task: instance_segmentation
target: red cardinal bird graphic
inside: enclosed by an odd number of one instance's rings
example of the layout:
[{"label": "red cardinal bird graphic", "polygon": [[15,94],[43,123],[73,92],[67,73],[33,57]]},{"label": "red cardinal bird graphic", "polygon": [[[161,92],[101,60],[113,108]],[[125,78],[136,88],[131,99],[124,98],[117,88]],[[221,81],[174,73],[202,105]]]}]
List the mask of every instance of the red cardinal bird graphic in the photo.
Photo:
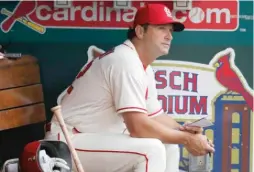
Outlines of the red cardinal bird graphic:
[{"label": "red cardinal bird graphic", "polygon": [[27,1],[23,0],[19,2],[15,8],[12,15],[8,16],[1,24],[1,27],[4,32],[8,32],[12,27],[18,18],[22,17],[26,17],[29,14],[33,12],[36,8],[36,1]]},{"label": "red cardinal bird graphic", "polygon": [[228,93],[230,91],[238,92],[237,93],[241,94],[252,111],[254,111],[253,102],[253,95],[245,89],[241,80],[240,81],[240,77],[233,69],[230,60],[232,54],[230,53],[227,54],[222,56],[221,56],[214,65],[217,67],[216,72],[216,77],[217,79],[220,83],[222,85],[228,89]]}]

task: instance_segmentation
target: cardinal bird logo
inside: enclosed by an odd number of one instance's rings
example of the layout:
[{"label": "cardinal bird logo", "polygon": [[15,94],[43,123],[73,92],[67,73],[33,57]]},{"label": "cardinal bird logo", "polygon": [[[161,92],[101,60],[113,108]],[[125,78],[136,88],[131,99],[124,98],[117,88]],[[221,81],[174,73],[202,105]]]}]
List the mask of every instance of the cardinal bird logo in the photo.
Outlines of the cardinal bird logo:
[{"label": "cardinal bird logo", "polygon": [[235,55],[234,49],[230,48],[228,48],[223,51],[217,53],[210,63],[211,66],[212,64],[215,68],[215,75],[217,80],[221,85],[227,89],[227,94],[234,92],[238,93],[243,96],[243,97],[246,102],[246,103],[251,110],[254,111],[253,100],[254,99],[253,95],[253,91],[249,86],[244,77],[240,71],[234,63]]}]

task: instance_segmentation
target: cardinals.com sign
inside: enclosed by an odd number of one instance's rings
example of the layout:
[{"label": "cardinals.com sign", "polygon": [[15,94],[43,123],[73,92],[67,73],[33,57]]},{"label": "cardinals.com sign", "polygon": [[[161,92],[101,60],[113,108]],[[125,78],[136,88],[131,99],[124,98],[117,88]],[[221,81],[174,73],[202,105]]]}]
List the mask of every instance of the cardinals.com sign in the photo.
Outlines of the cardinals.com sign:
[{"label": "cardinals.com sign", "polygon": [[153,67],[155,74],[156,86],[158,93],[158,98],[161,102],[163,108],[166,113],[175,117],[178,118],[190,119],[203,117],[207,116],[210,120],[215,112],[214,105],[217,98],[223,93],[231,93],[236,92],[241,95],[248,105],[250,109],[253,109],[253,97],[251,93],[254,93],[249,87],[241,73],[234,64],[235,54],[233,49],[229,48],[216,54],[211,60],[209,64],[204,64],[189,62],[185,62],[166,60],[158,60],[153,63]]},{"label": "cardinals.com sign", "polygon": [[[141,1],[133,1],[132,6],[128,9],[124,9],[118,10],[113,7],[113,1],[73,1],[71,8],[54,8],[54,1],[19,1],[14,9],[2,8],[0,12],[5,18],[1,23],[1,30],[6,33],[10,31],[15,25],[20,24],[42,34],[46,32],[47,28],[56,28],[81,29],[79,28],[88,29],[127,29],[131,26],[138,8],[145,6],[146,3],[154,3],[149,1],[145,2]],[[179,21],[185,24],[187,30],[198,30],[221,31],[233,31],[239,28],[239,4],[238,0],[233,0],[229,1],[193,1],[192,3],[193,8],[189,11],[183,10],[174,10],[172,1],[156,1],[156,3],[163,3],[170,9],[174,18]]]}]

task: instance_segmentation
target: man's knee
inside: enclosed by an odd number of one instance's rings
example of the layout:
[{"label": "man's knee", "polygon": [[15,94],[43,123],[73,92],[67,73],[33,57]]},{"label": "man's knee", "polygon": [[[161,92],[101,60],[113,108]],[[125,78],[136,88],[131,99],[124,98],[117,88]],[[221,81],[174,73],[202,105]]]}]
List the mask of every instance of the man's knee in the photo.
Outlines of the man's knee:
[{"label": "man's knee", "polygon": [[166,144],[165,146],[166,150],[167,162],[167,167],[165,172],[178,172],[179,170],[180,153],[180,150],[178,145],[174,144]]},{"label": "man's knee", "polygon": [[143,148],[143,151],[146,155],[146,157],[148,161],[148,168],[150,171],[163,172],[165,171],[166,167],[166,150],[164,145],[160,140],[156,139],[147,139],[144,144],[142,150]]},{"label": "man's knee", "polygon": [[146,144],[147,150],[147,156],[149,160],[154,162],[155,164],[157,163],[161,166],[163,167],[164,165],[166,168],[166,150],[164,145],[160,140],[156,139],[152,139]]},{"label": "man's knee", "polygon": [[178,144],[166,144],[165,146],[166,150],[166,154],[169,155],[179,157],[180,155],[180,149]]},{"label": "man's knee", "polygon": [[148,139],[145,144],[144,147],[148,150],[145,150],[151,153],[153,153],[160,154],[162,156],[166,156],[166,150],[164,145],[160,140],[156,139]]}]

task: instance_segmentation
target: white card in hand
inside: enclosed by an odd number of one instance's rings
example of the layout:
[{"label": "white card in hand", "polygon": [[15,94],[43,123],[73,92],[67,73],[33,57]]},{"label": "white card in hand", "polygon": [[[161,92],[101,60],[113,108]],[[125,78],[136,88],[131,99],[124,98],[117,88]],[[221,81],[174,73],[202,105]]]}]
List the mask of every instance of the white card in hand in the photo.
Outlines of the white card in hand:
[{"label": "white card in hand", "polygon": [[193,126],[204,127],[208,127],[214,125],[213,123],[204,117],[205,118],[202,118],[193,122],[189,124],[186,125],[188,126]]}]

